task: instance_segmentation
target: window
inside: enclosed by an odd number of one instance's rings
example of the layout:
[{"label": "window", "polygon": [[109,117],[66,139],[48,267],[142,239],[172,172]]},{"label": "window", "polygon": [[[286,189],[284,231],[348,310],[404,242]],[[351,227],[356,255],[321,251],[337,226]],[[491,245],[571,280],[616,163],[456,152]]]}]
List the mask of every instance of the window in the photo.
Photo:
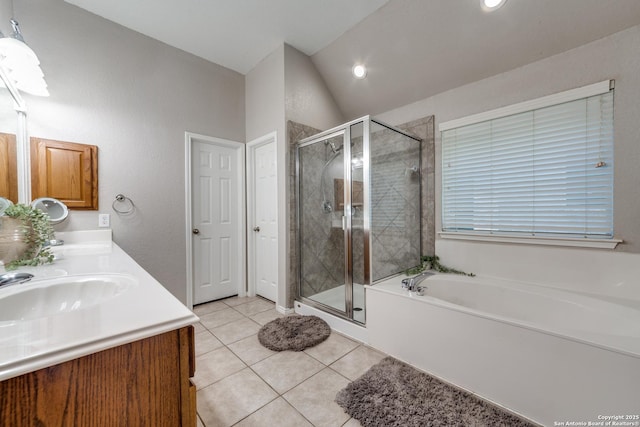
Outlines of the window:
[{"label": "window", "polygon": [[541,238],[611,239],[613,235],[613,92],[610,88],[610,81],[593,85],[477,115],[441,124],[442,140],[442,228],[444,232],[457,233],[479,236],[523,236]]}]

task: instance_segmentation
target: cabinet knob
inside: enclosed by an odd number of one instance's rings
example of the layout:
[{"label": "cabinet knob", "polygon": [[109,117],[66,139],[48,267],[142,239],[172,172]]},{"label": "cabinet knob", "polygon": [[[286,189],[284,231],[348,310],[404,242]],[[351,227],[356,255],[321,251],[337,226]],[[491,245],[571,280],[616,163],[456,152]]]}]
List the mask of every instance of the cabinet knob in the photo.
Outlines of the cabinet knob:
[{"label": "cabinet knob", "polygon": [[195,227],[192,231],[193,234],[198,235],[200,232],[200,230],[196,228]]},{"label": "cabinet knob", "polygon": [[258,232],[260,232],[260,228],[261,227],[257,226],[253,228],[253,231]]}]

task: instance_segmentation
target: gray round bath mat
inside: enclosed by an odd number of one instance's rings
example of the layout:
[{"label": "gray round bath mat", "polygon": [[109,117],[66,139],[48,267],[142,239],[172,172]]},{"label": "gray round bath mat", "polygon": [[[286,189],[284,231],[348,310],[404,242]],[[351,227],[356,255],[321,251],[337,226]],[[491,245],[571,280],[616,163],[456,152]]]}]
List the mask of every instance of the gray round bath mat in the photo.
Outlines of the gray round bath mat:
[{"label": "gray round bath mat", "polygon": [[328,338],[331,332],[329,325],[323,320],[316,316],[288,316],[271,321],[264,325],[258,333],[258,338],[260,343],[267,348],[274,351],[282,351],[286,350],[301,351],[309,347],[315,346]]}]

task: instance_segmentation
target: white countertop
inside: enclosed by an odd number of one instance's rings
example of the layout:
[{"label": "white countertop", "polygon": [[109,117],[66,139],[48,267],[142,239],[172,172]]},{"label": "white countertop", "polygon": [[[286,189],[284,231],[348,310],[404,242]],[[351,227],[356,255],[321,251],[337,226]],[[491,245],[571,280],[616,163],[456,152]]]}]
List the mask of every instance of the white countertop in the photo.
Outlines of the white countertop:
[{"label": "white countertop", "polygon": [[[35,287],[50,279],[82,275],[119,274],[135,277],[135,285],[118,295],[96,305],[50,316],[27,320],[0,320],[0,380],[6,379],[103,350],[180,328],[198,322],[198,317],[178,300],[111,240],[111,230],[97,230],[60,233],[56,233],[56,238],[64,240],[66,245],[54,248],[58,259],[52,264],[35,267],[25,267],[17,270],[31,273],[35,276],[30,282],[0,288],[0,299],[16,290],[11,289]],[[5,273],[4,268],[0,265],[0,274]]]}]

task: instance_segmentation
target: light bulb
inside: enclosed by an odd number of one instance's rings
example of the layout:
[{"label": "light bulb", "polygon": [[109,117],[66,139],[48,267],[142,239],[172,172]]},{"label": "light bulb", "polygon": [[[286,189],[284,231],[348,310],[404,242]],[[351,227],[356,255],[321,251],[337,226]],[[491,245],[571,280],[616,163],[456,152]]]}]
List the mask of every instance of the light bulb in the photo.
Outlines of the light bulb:
[{"label": "light bulb", "polygon": [[363,79],[367,76],[367,71],[364,65],[360,64],[358,64],[353,67],[352,71],[355,78],[359,79]]},{"label": "light bulb", "polygon": [[497,9],[504,5],[506,2],[506,0],[481,0],[481,4],[482,8],[486,11],[492,11]]}]

